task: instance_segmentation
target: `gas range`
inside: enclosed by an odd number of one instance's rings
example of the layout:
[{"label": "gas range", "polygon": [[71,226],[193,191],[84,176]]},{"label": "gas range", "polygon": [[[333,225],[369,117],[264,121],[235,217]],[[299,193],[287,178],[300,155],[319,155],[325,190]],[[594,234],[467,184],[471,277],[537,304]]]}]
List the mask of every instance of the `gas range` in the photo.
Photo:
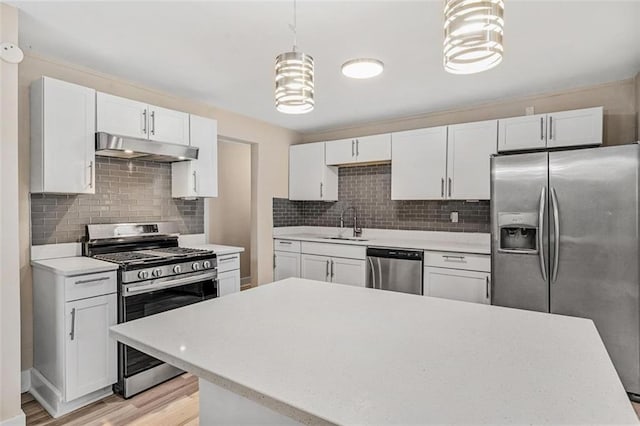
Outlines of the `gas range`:
[{"label": "gas range", "polygon": [[[82,254],[101,260],[118,264],[118,323],[125,322],[218,297],[217,276],[217,259],[214,251],[179,247],[177,224],[172,222],[87,225]],[[114,388],[116,392],[127,398],[181,373],[182,371],[146,354],[123,344],[118,344],[118,381]]]}]

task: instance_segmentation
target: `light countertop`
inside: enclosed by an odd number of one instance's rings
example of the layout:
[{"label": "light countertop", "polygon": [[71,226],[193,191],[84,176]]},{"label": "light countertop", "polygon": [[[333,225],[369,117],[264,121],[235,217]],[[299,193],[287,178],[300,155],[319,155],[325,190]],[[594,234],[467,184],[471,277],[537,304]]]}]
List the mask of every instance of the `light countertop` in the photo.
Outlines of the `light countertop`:
[{"label": "light countertop", "polygon": [[118,265],[114,263],[99,260],[83,256],[76,256],[74,257],[53,258],[51,259],[35,260],[31,262],[31,266],[47,269],[60,275],[68,276],[72,276],[110,271],[114,271],[118,269]]},{"label": "light countertop", "polygon": [[362,288],[292,278],[112,327],[112,335],[122,342],[294,418],[323,420],[340,424],[420,424],[426,423],[507,424],[638,424],[638,420],[595,327],[590,320]]},{"label": "light countertop", "polygon": [[211,250],[215,252],[217,256],[221,256],[225,255],[230,254],[240,253],[246,250],[242,247],[230,246],[214,244],[191,244],[189,245],[185,245],[185,247],[200,249]]}]

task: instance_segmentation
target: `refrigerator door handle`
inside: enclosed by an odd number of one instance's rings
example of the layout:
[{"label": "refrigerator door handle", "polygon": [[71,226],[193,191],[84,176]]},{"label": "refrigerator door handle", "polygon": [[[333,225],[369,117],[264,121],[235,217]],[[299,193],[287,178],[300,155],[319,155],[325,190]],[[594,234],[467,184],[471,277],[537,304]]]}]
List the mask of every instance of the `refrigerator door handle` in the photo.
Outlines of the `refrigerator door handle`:
[{"label": "refrigerator door handle", "polygon": [[558,272],[559,260],[560,239],[559,222],[559,210],[557,196],[555,188],[551,187],[551,201],[553,213],[554,229],[554,262],[553,264],[551,281],[552,283],[556,281]]},{"label": "refrigerator door handle", "polygon": [[542,187],[540,196],[538,218],[538,248],[539,260],[541,271],[542,277],[545,282],[547,281],[547,275],[545,262],[544,243],[544,216],[546,205],[546,187]]}]

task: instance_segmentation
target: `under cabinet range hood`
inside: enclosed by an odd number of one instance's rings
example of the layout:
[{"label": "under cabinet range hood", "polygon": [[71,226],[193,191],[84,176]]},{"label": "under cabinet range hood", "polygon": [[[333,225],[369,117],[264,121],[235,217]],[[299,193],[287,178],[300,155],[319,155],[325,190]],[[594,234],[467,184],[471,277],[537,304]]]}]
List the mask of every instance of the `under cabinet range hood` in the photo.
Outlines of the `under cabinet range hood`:
[{"label": "under cabinet range hood", "polygon": [[190,146],[149,140],[115,135],[104,132],[96,132],[96,155],[129,159],[136,159],[160,162],[175,162],[189,160],[196,160],[198,157],[198,148]]}]

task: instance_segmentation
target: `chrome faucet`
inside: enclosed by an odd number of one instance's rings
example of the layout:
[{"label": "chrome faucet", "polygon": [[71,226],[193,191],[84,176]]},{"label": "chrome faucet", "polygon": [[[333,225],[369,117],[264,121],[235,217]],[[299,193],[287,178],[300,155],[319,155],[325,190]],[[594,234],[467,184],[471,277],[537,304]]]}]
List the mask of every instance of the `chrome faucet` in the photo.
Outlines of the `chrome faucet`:
[{"label": "chrome faucet", "polygon": [[355,207],[351,206],[344,209],[343,210],[340,217],[340,228],[343,229],[344,227],[344,215],[348,210],[353,209],[353,237],[360,237],[362,234],[362,229],[357,226],[357,211]]}]

